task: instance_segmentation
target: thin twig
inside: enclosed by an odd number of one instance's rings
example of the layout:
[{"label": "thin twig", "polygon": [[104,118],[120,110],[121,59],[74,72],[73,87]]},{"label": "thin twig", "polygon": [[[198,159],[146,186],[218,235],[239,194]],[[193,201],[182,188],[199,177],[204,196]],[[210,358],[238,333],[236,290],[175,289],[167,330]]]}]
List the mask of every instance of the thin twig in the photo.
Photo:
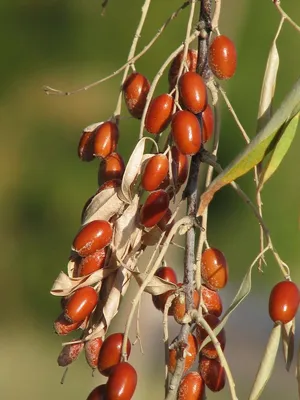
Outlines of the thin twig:
[{"label": "thin twig", "polygon": [[283,18],[287,20],[300,34],[300,27],[293,21],[289,15],[285,13],[283,9],[282,9],[280,5],[280,1],[278,0],[273,2],[275,3],[274,4],[277,9]]}]

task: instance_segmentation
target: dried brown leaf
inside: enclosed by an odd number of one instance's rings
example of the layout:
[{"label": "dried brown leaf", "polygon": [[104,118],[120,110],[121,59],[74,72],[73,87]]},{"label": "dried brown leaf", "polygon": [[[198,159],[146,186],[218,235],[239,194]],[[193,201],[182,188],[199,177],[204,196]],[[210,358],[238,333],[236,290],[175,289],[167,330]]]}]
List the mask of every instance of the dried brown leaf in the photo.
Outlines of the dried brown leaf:
[{"label": "dried brown leaf", "polygon": [[[145,293],[146,292],[152,295],[159,295],[168,291],[177,289],[177,285],[167,281],[159,277],[155,276],[154,276],[148,284],[145,289]],[[142,285],[148,276],[146,273],[132,272],[132,274],[139,286],[143,286]]]},{"label": "dried brown leaf", "polygon": [[295,328],[295,319],[294,319],[286,324],[283,324],[281,330],[282,340],[283,352],[286,366],[286,370],[289,371],[293,360],[294,354],[294,350]]}]

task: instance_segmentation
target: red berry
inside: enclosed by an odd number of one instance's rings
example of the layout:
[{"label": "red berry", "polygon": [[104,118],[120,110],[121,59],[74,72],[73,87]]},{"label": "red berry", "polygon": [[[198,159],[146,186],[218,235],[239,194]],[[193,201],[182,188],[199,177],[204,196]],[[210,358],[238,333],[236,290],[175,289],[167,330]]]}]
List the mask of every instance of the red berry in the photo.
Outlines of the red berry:
[{"label": "red berry", "polygon": [[108,379],[106,386],[106,400],[130,400],[132,397],[135,391],[137,383],[137,374],[135,369],[128,362],[122,362],[114,366]]},{"label": "red berry", "polygon": [[207,287],[214,290],[222,289],[226,285],[228,278],[228,267],[226,259],[224,255],[220,250],[213,248],[208,248],[203,252],[201,262],[201,274],[204,281]]},{"label": "red berry", "polygon": [[106,121],[97,127],[94,134],[94,156],[99,157],[105,158],[109,155],[116,150],[117,145],[119,137],[119,132],[118,127],[116,123],[110,121]]},{"label": "red berry", "polygon": [[99,354],[102,346],[103,342],[102,338],[98,337],[85,342],[85,354],[87,362],[91,368],[95,369],[98,365]]},{"label": "red berry", "polygon": [[[174,88],[176,83],[179,71],[183,56],[184,51],[181,51],[173,60],[169,70],[168,77],[170,87],[170,91]],[[186,63],[185,61],[188,70],[194,72],[196,71],[197,60],[197,56],[198,54],[197,50],[191,49],[189,49],[187,54]]]},{"label": "red berry", "polygon": [[126,105],[131,115],[135,118],[140,119],[142,116],[146,102],[147,97],[150,87],[150,83],[146,77],[139,73],[135,72],[128,76],[128,77],[123,85],[123,92],[125,100]]},{"label": "red berry", "polygon": [[164,131],[167,127],[171,120],[174,105],[174,101],[173,97],[168,94],[162,94],[152,100],[148,108],[145,120],[145,127],[148,132],[154,134],[158,134]]},{"label": "red berry", "polygon": [[[213,343],[211,341],[205,345],[201,350],[201,354],[202,354],[209,358],[217,358],[218,354]],[[199,347],[207,337],[208,335],[206,331],[202,326],[198,325],[196,328],[196,333],[195,333],[198,341]],[[219,325],[220,321],[216,316],[211,314],[207,314],[204,318],[212,330],[213,330]],[[220,344],[222,350],[224,350],[226,342],[226,337],[224,328],[218,333],[217,338]]]},{"label": "red berry", "polygon": [[143,172],[141,180],[141,185],[145,190],[150,191],[156,190],[166,177],[168,173],[169,168],[169,164],[168,159],[165,155],[161,154],[157,154],[150,158],[147,163]]},{"label": "red berry", "polygon": [[171,222],[169,222],[173,214],[171,210],[170,211],[169,207],[166,213],[163,217],[158,223],[157,225],[164,233],[166,230],[166,236],[170,230],[173,226],[175,222],[174,218]]},{"label": "red berry", "polygon": [[[179,292],[178,295],[174,299],[172,303],[171,310],[173,316],[177,323],[182,323],[184,315],[186,314],[186,304],[185,293],[183,292]],[[197,290],[193,290],[193,305],[195,309],[198,309],[200,302],[200,298],[199,294]],[[178,284],[179,287],[182,284]]]},{"label": "red berry", "polygon": [[275,322],[279,321],[285,324],[292,320],[295,316],[299,307],[300,297],[299,289],[295,283],[290,281],[283,281],[276,284],[273,288],[270,295],[269,302],[269,312],[271,319]]},{"label": "red berry", "polygon": [[[156,271],[155,275],[167,281],[172,283],[177,284],[177,277],[175,272],[173,268],[167,266],[165,267],[161,267]],[[163,312],[164,312],[165,305],[169,296],[175,292],[175,290],[170,290],[166,292],[159,295],[153,295],[152,298],[154,306],[159,310]],[[171,308],[170,306],[169,311],[169,315],[172,315]]]},{"label": "red berry", "polygon": [[112,228],[110,223],[104,220],[95,220],[83,226],[82,228],[76,236],[73,242],[73,250],[77,252],[81,257],[84,257],[94,253],[95,251],[100,250],[107,246],[111,242],[112,236]]},{"label": "red berry", "polygon": [[91,286],[87,286],[78,289],[73,295],[69,298],[65,308],[64,313],[66,319],[72,322],[76,322],[83,321],[87,317],[88,317],[93,310],[96,306],[98,301],[98,295],[94,288],[90,287]]},{"label": "red berry", "polygon": [[140,211],[140,220],[141,224],[147,228],[153,227],[155,225],[161,220],[166,213],[168,209],[169,205],[169,194],[165,191],[160,189],[151,193],[147,198],[145,202]]},{"label": "red berry", "polygon": [[225,384],[225,371],[218,360],[214,359],[209,359],[202,356],[199,363],[199,371],[202,377],[205,384],[211,391],[216,392],[220,391],[224,388]]},{"label": "red berry", "polygon": [[203,302],[207,310],[207,314],[212,314],[218,317],[222,314],[223,309],[222,305],[222,301],[219,294],[215,291],[210,289],[203,285],[201,287],[201,293]]},{"label": "red berry", "polygon": [[93,144],[94,142],[94,131],[83,131],[78,146],[78,157],[83,161],[91,162],[94,158]]},{"label": "red berry", "polygon": [[54,324],[54,328],[55,332],[59,335],[66,335],[78,329],[81,325],[83,321],[81,321],[73,323],[66,320],[63,313],[55,320]]},{"label": "red berry", "polygon": [[[98,369],[100,373],[106,376],[110,375],[112,367],[121,362],[123,337],[125,336],[121,333],[114,333],[107,337],[104,341],[100,350],[98,361]],[[127,341],[127,345],[126,349],[127,355],[127,359],[130,355],[131,351],[131,344],[128,338]]]},{"label": "red berry", "polygon": [[[185,361],[184,372],[185,372],[190,369],[196,358],[198,350],[197,342],[195,337],[191,334],[189,334],[188,339],[188,344],[186,348],[185,349],[185,356],[186,354]],[[177,352],[175,348],[174,348],[170,350],[169,351],[169,357],[168,368],[169,372],[173,374],[175,370],[176,366],[177,358]]]},{"label": "red berry", "polygon": [[107,385],[103,384],[99,386],[98,386],[92,390],[92,391],[89,395],[87,399],[88,400],[106,400],[106,386]]},{"label": "red berry", "polygon": [[196,72],[188,71],[182,75],[179,81],[179,91],[181,100],[185,108],[192,112],[192,113],[197,114],[204,110],[207,104],[207,94],[206,87],[205,83],[200,75]]},{"label": "red berry", "polygon": [[88,275],[104,267],[106,256],[106,250],[104,249],[100,249],[102,250],[98,250],[91,254],[81,259],[79,263],[78,262],[77,276],[79,277]]},{"label": "red berry", "polygon": [[99,187],[108,181],[116,179],[122,179],[125,169],[125,164],[123,159],[119,153],[115,152],[116,153],[112,153],[104,159],[102,161],[100,164],[98,174],[98,181]]},{"label": "red berry", "polygon": [[203,128],[202,131],[203,134],[202,139],[203,143],[205,143],[212,137],[214,130],[214,117],[212,109],[210,105],[208,104],[204,111],[203,110],[202,117]]},{"label": "red berry", "polygon": [[204,400],[205,398],[205,385],[202,378],[198,372],[193,371],[184,376],[180,383],[177,400]]},{"label": "red berry", "polygon": [[69,365],[76,360],[83,349],[85,343],[81,342],[79,343],[73,343],[65,345],[59,355],[57,361],[59,366],[64,367],[68,366]]},{"label": "red berry", "polygon": [[198,152],[201,146],[201,128],[198,120],[196,116],[189,111],[181,110],[176,113],[172,119],[171,128],[174,141],[177,147],[182,154],[192,155]]},{"label": "red berry", "polygon": [[209,49],[209,53],[208,57],[211,70],[218,79],[227,79],[231,78],[234,74],[236,70],[237,58],[236,49],[234,44],[227,36],[221,35],[215,38],[212,42]]},{"label": "red berry", "polygon": [[172,146],[171,150],[172,160],[172,171],[175,184],[176,185],[181,185],[186,181],[188,174],[189,167],[188,158],[185,154],[181,153],[176,146]]}]

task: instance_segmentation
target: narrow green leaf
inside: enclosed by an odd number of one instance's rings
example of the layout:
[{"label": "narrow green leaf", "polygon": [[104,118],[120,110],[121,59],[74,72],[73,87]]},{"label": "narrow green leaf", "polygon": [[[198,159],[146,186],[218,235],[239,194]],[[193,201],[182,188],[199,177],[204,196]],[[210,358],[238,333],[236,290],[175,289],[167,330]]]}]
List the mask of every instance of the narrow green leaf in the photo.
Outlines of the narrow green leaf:
[{"label": "narrow green leaf", "polygon": [[257,400],[260,396],[271,375],[275,362],[277,354],[281,336],[281,325],[274,325],[270,335],[268,343],[257,373],[254,384],[250,393],[249,400]]},{"label": "narrow green leaf", "polygon": [[268,160],[266,164],[263,168],[259,179],[259,183],[258,190],[261,190],[265,182],[269,179],[279,166],[287,152],[295,136],[298,125],[299,119],[299,112],[295,117],[289,120],[287,124],[284,124],[277,134],[274,139],[274,144],[272,141],[271,146],[274,147]]},{"label": "narrow green leaf", "polygon": [[224,186],[239,177],[245,174],[256,165],[263,160],[270,145],[277,133],[285,123],[289,123],[300,111],[300,78],[296,83],[279,108],[268,122],[247,146],[228,166],[225,170],[216,177],[204,193],[202,194],[197,216],[201,216],[212,199],[215,193]]}]

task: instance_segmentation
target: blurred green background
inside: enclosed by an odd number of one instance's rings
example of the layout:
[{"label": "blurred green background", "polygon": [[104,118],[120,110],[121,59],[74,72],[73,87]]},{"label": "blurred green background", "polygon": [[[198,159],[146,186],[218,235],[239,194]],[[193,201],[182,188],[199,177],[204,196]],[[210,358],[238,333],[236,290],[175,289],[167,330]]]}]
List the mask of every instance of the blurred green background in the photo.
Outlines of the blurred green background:
[{"label": "blurred green background", "polygon": [[[86,200],[97,188],[97,163],[81,163],[77,157],[77,145],[82,128],[93,122],[109,119],[115,107],[121,75],[93,89],[68,97],[46,96],[41,89],[45,84],[64,90],[72,90],[103,77],[117,69],[125,62],[139,17],[142,1],[110,0],[105,17],[101,17],[101,1],[17,0],[13,2],[1,0],[0,42],[2,51],[0,116],[2,128],[0,158],[2,223],[0,231],[3,257],[1,267],[2,317],[0,371],[0,391],[2,399],[85,399],[92,388],[104,381],[97,373],[93,378],[83,358],[71,367],[64,386],[59,384],[62,371],[56,363],[62,340],[53,333],[52,324],[59,312],[59,301],[49,295],[50,286],[60,270],[65,270],[71,241],[79,226],[81,209]],[[226,0],[223,4],[220,31],[235,40],[238,52],[238,69],[234,78],[224,86],[236,112],[250,136],[255,134],[257,109],[268,51],[280,19],[271,1]],[[267,312],[268,295],[272,286],[282,277],[271,256],[267,256],[268,264],[263,275],[254,271],[254,291],[228,322],[226,353],[234,374],[240,399],[246,399],[272,325]],[[259,251],[258,225],[252,214],[230,188],[224,188],[215,198],[210,208],[208,237],[211,245],[218,247],[226,254],[230,267],[230,283],[222,295],[225,306],[230,303],[246,270]],[[300,140],[297,138],[279,170],[265,187],[263,194],[265,219],[278,252],[291,268],[293,280],[299,282],[299,229],[300,181],[298,177]],[[161,316],[152,306],[150,298],[144,298],[141,322],[141,330],[145,354],[140,354],[138,346],[134,348],[132,361],[139,371],[139,385],[134,399],[163,399],[163,353]],[[279,104],[299,76],[300,64],[300,36],[286,23],[278,41],[280,60],[275,106]],[[165,58],[183,41],[188,13],[186,9],[169,27],[149,52],[135,66],[152,80]],[[297,399],[294,372],[286,373],[280,354],[272,379],[261,399]],[[224,167],[245,144],[228,111],[224,105],[222,115],[220,162]],[[182,2],[168,0],[164,2],[154,1],[140,41],[140,49],[147,43],[166,19]],[[138,135],[138,122],[125,117],[121,123],[120,150],[127,161]],[[123,304],[112,330],[122,330],[131,305],[129,301]],[[181,251],[172,250],[166,258],[182,277]],[[282,5],[292,17],[300,15],[300,2],[285,1]],[[243,188],[254,198],[253,174],[239,181]],[[208,398],[229,399],[228,387],[218,395],[208,394]],[[165,75],[157,92],[167,90]],[[178,331],[177,326],[171,323],[171,339]],[[134,291],[130,291],[127,298],[132,299]]]}]

